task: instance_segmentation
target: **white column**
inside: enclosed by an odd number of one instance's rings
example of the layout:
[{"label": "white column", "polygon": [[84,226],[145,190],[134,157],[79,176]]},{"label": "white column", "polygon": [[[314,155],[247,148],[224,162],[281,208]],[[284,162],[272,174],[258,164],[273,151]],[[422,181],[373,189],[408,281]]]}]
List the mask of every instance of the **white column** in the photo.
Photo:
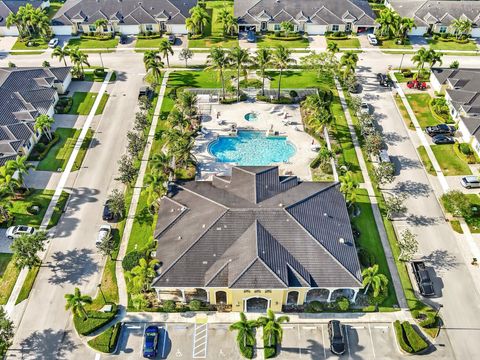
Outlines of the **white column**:
[{"label": "white column", "polygon": [[358,294],[359,290],[360,289],[351,289],[354,291],[354,295],[352,299],[352,303],[355,303],[356,302],[356,298]]},{"label": "white column", "polygon": [[328,288],[329,292],[329,295],[327,299],[327,302],[330,303],[331,301],[331,297],[334,291],[335,290],[329,289]]},{"label": "white column", "polygon": [[186,303],[185,290],[183,289],[181,289],[182,297],[182,302],[185,303]]}]

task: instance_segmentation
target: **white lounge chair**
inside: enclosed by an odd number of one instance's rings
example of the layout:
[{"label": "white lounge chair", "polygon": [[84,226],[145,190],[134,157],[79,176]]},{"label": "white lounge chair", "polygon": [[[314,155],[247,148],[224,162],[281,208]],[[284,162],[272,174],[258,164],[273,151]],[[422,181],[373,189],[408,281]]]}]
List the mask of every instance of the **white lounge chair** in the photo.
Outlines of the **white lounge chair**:
[{"label": "white lounge chair", "polygon": [[271,114],[275,112],[276,110],[276,106],[274,106],[267,112]]}]

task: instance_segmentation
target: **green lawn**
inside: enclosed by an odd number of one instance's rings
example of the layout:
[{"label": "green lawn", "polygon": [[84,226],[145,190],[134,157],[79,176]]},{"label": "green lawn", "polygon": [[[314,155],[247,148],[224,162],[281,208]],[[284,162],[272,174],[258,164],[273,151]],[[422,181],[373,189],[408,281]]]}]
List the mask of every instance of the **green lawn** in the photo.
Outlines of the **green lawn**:
[{"label": "green lawn", "polygon": [[430,175],[437,176],[437,174],[426,151],[424,146],[422,145],[417,148],[417,150],[420,156],[422,162],[426,170]]},{"label": "green lawn", "polygon": [[6,253],[0,253],[0,304],[5,305],[9,298],[15,284],[20,271],[15,266],[13,261],[11,261],[12,257],[12,254]]},{"label": "green lawn", "polygon": [[409,44],[405,44],[401,45],[397,44],[395,40],[394,39],[391,39],[387,40],[381,40],[380,42],[380,46],[381,48],[390,49],[413,49],[413,46]]},{"label": "green lawn", "polygon": [[466,51],[473,51],[477,50],[477,46],[475,42],[472,41],[465,44],[461,44],[453,41],[442,41],[438,40],[428,39],[427,41],[430,46],[431,49],[436,50],[443,50]]},{"label": "green lawn", "polygon": [[29,295],[35,281],[37,275],[40,268],[39,266],[36,266],[29,270],[26,278],[23,284],[19,294],[16,300],[15,304],[18,304],[24,300],[28,298]]},{"label": "green lawn", "polygon": [[[330,80],[323,78],[318,78],[316,71],[308,70],[302,71],[285,71],[282,73],[281,88],[286,89],[290,89],[294,88],[298,89],[305,88],[317,87],[326,90],[331,90],[334,86]],[[271,80],[271,89],[275,89],[278,87],[279,75],[279,71],[267,71],[266,74]]]},{"label": "green lawn", "polygon": [[135,46],[137,48],[153,48],[158,49],[162,38],[148,39],[143,39],[137,38]]},{"label": "green lawn", "polygon": [[432,126],[436,125],[440,123],[433,115],[430,110],[429,104],[431,97],[427,92],[422,94],[407,94],[406,97],[421,127],[424,128],[428,126]]},{"label": "green lawn", "polygon": [[258,36],[257,41],[258,47],[270,47],[268,48],[275,47],[281,45],[287,48],[308,48],[309,44],[309,43],[308,39],[304,37],[304,38],[297,40],[285,41],[287,40],[275,39],[268,38],[265,36]]},{"label": "green lawn", "polygon": [[75,144],[81,131],[79,128],[78,130],[71,128],[58,128],[54,131],[59,137],[58,142],[50,149],[45,158],[41,160],[37,166],[36,170],[47,171],[63,171],[73,150]]},{"label": "green lawn", "polygon": [[387,276],[389,280],[388,291],[389,295],[382,305],[384,307],[391,307],[397,303],[397,301],[391,277],[378,230],[375,222],[367,190],[365,189],[359,189],[357,192],[357,199],[356,203],[359,207],[361,211],[360,215],[352,220],[353,223],[360,232],[361,236],[358,240],[358,245],[362,248],[366,250],[375,257],[376,262],[379,266],[379,272]]},{"label": "green lawn", "polygon": [[47,49],[48,47],[48,40],[40,39],[38,39],[34,40],[34,45],[32,46],[27,46],[28,42],[19,41],[21,40],[18,37],[15,43],[12,48],[12,50],[30,50]]},{"label": "green lawn", "polygon": [[468,165],[468,164],[457,156],[454,150],[454,145],[432,145],[431,148],[445,176],[464,175],[470,175],[472,174]]},{"label": "green lawn", "polygon": [[51,20],[62,6],[63,6],[64,2],[50,1],[50,5],[46,12],[50,20]]},{"label": "green lawn", "polygon": [[225,7],[233,14],[233,1],[209,1],[205,2],[206,8],[210,15],[211,19],[204,29],[204,37],[201,39],[195,39],[189,40],[188,45],[191,48],[209,48],[213,46],[218,46],[224,48],[229,48],[238,46],[238,37],[230,38],[224,38],[222,27],[218,19],[218,12]]},{"label": "green lawn", "polygon": [[361,47],[358,38],[354,37],[349,38],[344,40],[339,40],[327,39],[327,44],[331,43],[335,43],[337,44],[339,48],[359,48]]},{"label": "green lawn", "polygon": [[70,39],[67,46],[73,47],[77,46],[81,49],[107,49],[116,48],[120,38],[116,37],[111,39],[105,40],[98,40],[90,39],[74,38]]},{"label": "green lawn", "polygon": [[[88,92],[75,92],[72,97],[73,103],[71,108],[68,114],[77,115],[88,115],[92,108],[97,97],[98,93]],[[96,115],[102,114],[107,101],[108,101],[109,95],[105,92],[95,114]]]},{"label": "green lawn", "polygon": [[405,83],[413,80],[413,76],[414,72],[412,72],[412,76],[410,77],[405,77],[403,73],[399,72],[395,72],[395,77],[397,81],[397,82],[401,83]]}]

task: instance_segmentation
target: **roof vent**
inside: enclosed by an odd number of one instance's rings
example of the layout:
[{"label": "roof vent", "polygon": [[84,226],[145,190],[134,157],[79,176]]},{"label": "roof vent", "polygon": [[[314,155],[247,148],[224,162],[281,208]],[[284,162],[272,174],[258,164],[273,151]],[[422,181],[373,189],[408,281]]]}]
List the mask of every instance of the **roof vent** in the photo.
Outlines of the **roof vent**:
[{"label": "roof vent", "polygon": [[279,203],[279,205],[277,206],[282,207],[283,205],[283,203]]},{"label": "roof vent", "polygon": [[174,212],[174,211],[173,207],[170,211],[170,212]]},{"label": "roof vent", "polygon": [[339,238],[339,242],[342,244],[346,244],[344,243],[346,242],[344,238],[340,237],[342,238]]},{"label": "roof vent", "polygon": [[202,263],[203,265],[207,265],[208,263],[208,261],[203,261]]},{"label": "roof vent", "polygon": [[217,227],[216,229],[217,231],[221,231],[223,229],[221,227]]},{"label": "roof vent", "polygon": [[205,228],[206,226],[206,224],[202,224],[202,228]]},{"label": "roof vent", "polygon": [[181,240],[182,238],[182,236],[178,236],[178,240]]},{"label": "roof vent", "polygon": [[215,254],[214,252],[213,257],[216,257],[216,253]]}]

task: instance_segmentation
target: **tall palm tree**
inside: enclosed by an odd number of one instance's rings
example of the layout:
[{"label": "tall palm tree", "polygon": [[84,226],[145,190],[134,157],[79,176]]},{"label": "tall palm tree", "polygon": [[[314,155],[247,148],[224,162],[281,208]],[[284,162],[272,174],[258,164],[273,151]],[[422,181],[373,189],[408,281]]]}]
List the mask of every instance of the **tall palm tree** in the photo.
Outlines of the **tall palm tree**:
[{"label": "tall palm tree", "polygon": [[283,46],[279,44],[274,50],[272,58],[272,62],[276,69],[279,70],[279,76],[278,87],[277,98],[280,99],[281,83],[283,72],[289,65],[297,63],[291,56],[291,51]]},{"label": "tall palm tree", "polygon": [[353,176],[352,172],[349,171],[339,178],[341,186],[340,185],[340,190],[344,195],[346,200],[349,204],[349,207],[355,203],[356,197],[356,190],[357,190],[359,186],[358,182]]},{"label": "tall palm tree", "polygon": [[52,58],[57,57],[60,62],[63,61],[65,66],[67,66],[66,58],[69,56],[70,49],[67,47],[61,48],[63,47],[57,46],[56,46],[52,52],[51,56]]},{"label": "tall palm tree", "polygon": [[442,53],[439,53],[432,49],[429,49],[427,58],[427,62],[428,62],[430,67],[436,66],[434,65],[438,63],[440,64],[438,65],[442,65]]},{"label": "tall palm tree", "polygon": [[88,55],[79,49],[78,45],[77,47],[70,48],[69,54],[70,60],[80,71],[83,78],[84,74],[84,65],[89,66],[90,66],[89,62],[88,61]]},{"label": "tall palm tree", "polygon": [[108,20],[104,18],[100,18],[96,20],[94,24],[95,24],[97,34],[98,33],[102,33],[106,28],[108,24]]},{"label": "tall palm tree", "polygon": [[379,30],[381,35],[390,37],[397,33],[399,28],[400,16],[393,10],[389,8],[386,8],[381,11],[379,15],[375,20],[380,26]]},{"label": "tall palm tree", "polygon": [[160,52],[166,60],[167,62],[167,67],[171,67],[169,65],[169,54],[172,55],[173,55],[174,52],[173,51],[172,46],[168,40],[166,39],[162,39],[160,42],[159,46],[159,50]]},{"label": "tall palm tree", "polygon": [[49,116],[45,114],[41,114],[35,119],[34,130],[36,131],[40,131],[46,135],[49,141],[53,140],[52,139],[52,137],[51,128],[55,121],[54,118]]},{"label": "tall palm tree", "polygon": [[411,60],[415,64],[416,64],[418,69],[423,69],[426,62],[428,62],[430,54],[429,55],[429,50],[423,47],[421,47],[414,55]]},{"label": "tall palm tree", "polygon": [[161,75],[161,71],[164,67],[164,63],[158,60],[150,60],[145,64],[147,71],[147,72],[151,72],[157,85],[160,81]]},{"label": "tall palm tree", "polygon": [[183,91],[178,95],[176,103],[177,107],[186,118],[190,119],[196,114],[197,106],[197,95],[189,91]]},{"label": "tall palm tree", "polygon": [[149,261],[143,258],[141,258],[138,265],[133,268],[130,272],[126,273],[126,275],[136,291],[140,291],[145,292],[149,290],[151,285],[151,281],[156,277],[155,267],[158,263],[158,259],[153,259]]},{"label": "tall palm tree", "polygon": [[65,310],[71,310],[73,314],[79,317],[84,317],[84,319],[88,319],[88,314],[84,306],[84,305],[92,303],[92,298],[86,295],[82,295],[79,288],[76,287],[73,294],[65,294],[66,303]]},{"label": "tall palm tree", "polygon": [[1,166],[3,167],[0,167],[0,194],[5,197],[9,197],[11,195],[15,194],[19,187],[20,187],[20,183],[13,175],[13,171],[5,166]]},{"label": "tall palm tree", "polygon": [[257,321],[253,320],[247,320],[246,315],[242,312],[240,312],[240,320],[230,325],[229,328],[230,331],[238,331],[237,339],[237,343],[238,343],[240,347],[242,343],[244,347],[251,344],[253,345],[255,341],[255,337],[254,333],[255,329],[258,325]]},{"label": "tall palm tree", "polygon": [[208,24],[210,17],[204,7],[200,5],[196,5],[189,10],[191,16],[187,22],[187,29],[191,30],[197,34],[202,34],[204,27]]},{"label": "tall palm tree", "polygon": [[7,29],[9,29],[14,26],[16,26],[18,30],[20,37],[24,38],[26,34],[25,29],[25,27],[23,22],[21,16],[18,15],[18,13],[11,12],[7,17],[6,20],[6,25]]},{"label": "tall palm tree", "polygon": [[17,178],[22,187],[25,187],[24,180],[24,176],[30,171],[28,170],[34,167],[33,165],[27,162],[27,157],[25,156],[17,156],[15,160],[11,160],[7,161],[5,165],[7,169],[17,174]]},{"label": "tall palm tree", "polygon": [[249,53],[247,49],[243,49],[239,47],[234,47],[229,53],[230,61],[233,67],[237,68],[237,102],[240,98],[240,72],[244,73],[246,68],[251,64],[251,61]]},{"label": "tall palm tree", "polygon": [[148,70],[147,67],[147,63],[149,63],[151,61],[159,61],[161,60],[160,56],[159,51],[155,50],[146,50],[144,53],[143,60],[144,66],[145,64],[145,69]]},{"label": "tall palm tree", "polygon": [[181,129],[186,129],[190,127],[191,127],[191,120],[185,116],[183,112],[182,112],[176,107],[174,107],[170,113],[167,118],[168,122],[172,128]]},{"label": "tall palm tree", "polygon": [[214,70],[218,72],[221,81],[222,87],[222,98],[225,99],[225,78],[224,73],[226,69],[230,66],[230,58],[226,50],[219,47],[212,47],[209,54],[207,57],[207,65],[206,70]]},{"label": "tall palm tree", "polygon": [[472,22],[466,19],[454,19],[451,25],[454,30],[457,39],[462,35],[471,33],[472,27]]},{"label": "tall palm tree", "polygon": [[403,17],[399,20],[398,32],[397,37],[399,37],[402,41],[403,42],[408,32],[412,30],[414,28],[416,28],[416,26],[413,18]]},{"label": "tall palm tree", "polygon": [[335,42],[329,42],[327,45],[327,50],[332,53],[334,54],[340,52],[340,50],[338,44]]},{"label": "tall palm tree", "polygon": [[270,49],[266,48],[259,48],[256,52],[255,61],[254,61],[256,65],[260,72],[260,74],[262,78],[262,96],[266,95],[265,94],[265,80],[266,76],[265,74],[266,70],[271,63],[272,59],[272,53]]},{"label": "tall palm tree", "polygon": [[218,12],[216,20],[222,25],[223,33],[224,35],[231,34],[236,30],[237,26],[237,20],[231,13],[228,9],[224,7]]},{"label": "tall palm tree", "polygon": [[147,199],[147,203],[150,211],[152,215],[156,213],[158,209],[159,204],[158,203],[158,199],[165,193],[166,189],[165,185],[168,179],[165,173],[155,172],[157,173],[153,173],[147,174],[144,181],[144,185],[146,185],[146,190],[148,195]]},{"label": "tall palm tree", "polygon": [[172,171],[171,162],[172,162],[172,158],[170,154],[162,152],[160,152],[155,154],[151,156],[150,161],[149,163],[151,168],[155,171],[159,172],[160,174],[164,174],[168,177],[169,177]]},{"label": "tall palm tree", "polygon": [[382,290],[388,285],[388,278],[383,274],[378,274],[379,267],[377,263],[372,266],[367,268],[362,271],[362,278],[363,276],[362,284],[365,288],[364,295],[368,292],[369,288],[372,287],[374,297],[377,297]]},{"label": "tall palm tree", "polygon": [[283,336],[283,329],[281,324],[289,321],[290,320],[288,316],[281,316],[276,319],[275,313],[271,309],[267,309],[267,317],[260,317],[257,322],[263,327],[264,331],[263,337],[264,335],[264,340],[268,341],[269,346],[276,344],[281,344]]},{"label": "tall palm tree", "polygon": [[355,73],[356,66],[358,61],[358,56],[355,52],[351,51],[347,51],[341,56],[339,65],[343,70],[343,79],[347,78],[351,75]]}]

